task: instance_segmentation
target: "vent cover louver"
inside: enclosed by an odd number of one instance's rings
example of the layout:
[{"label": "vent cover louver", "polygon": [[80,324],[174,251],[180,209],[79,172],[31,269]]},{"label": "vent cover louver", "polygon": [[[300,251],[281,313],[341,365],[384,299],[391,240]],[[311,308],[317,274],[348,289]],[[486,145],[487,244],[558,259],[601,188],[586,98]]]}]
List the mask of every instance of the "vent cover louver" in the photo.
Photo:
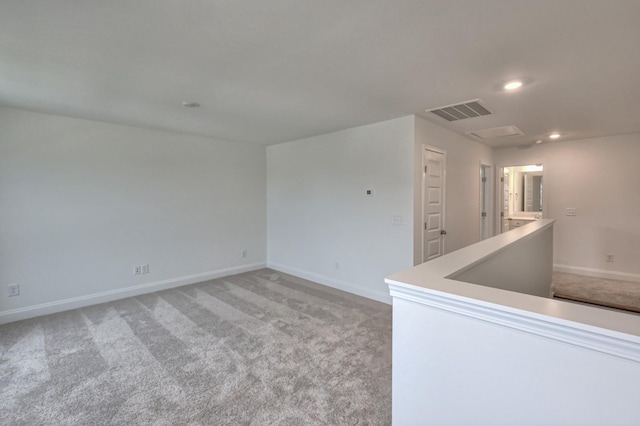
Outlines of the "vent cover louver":
[{"label": "vent cover louver", "polygon": [[428,111],[448,121],[454,121],[481,116],[490,115],[491,113],[487,108],[482,105],[479,99],[474,100],[434,109]]}]

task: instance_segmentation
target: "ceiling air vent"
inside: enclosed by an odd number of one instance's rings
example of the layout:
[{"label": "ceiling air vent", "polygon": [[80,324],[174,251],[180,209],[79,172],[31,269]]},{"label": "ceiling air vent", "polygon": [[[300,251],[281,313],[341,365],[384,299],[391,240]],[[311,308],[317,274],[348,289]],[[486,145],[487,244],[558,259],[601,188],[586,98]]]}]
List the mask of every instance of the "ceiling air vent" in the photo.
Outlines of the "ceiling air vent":
[{"label": "ceiling air vent", "polygon": [[432,113],[448,121],[454,121],[481,116],[490,115],[491,113],[487,108],[482,105],[480,100],[478,99],[452,105],[438,108],[426,111]]},{"label": "ceiling air vent", "polygon": [[468,132],[468,134],[477,138],[481,140],[486,140],[498,138],[502,137],[519,136],[524,134],[518,127],[511,125],[507,126],[493,128],[478,130]]}]

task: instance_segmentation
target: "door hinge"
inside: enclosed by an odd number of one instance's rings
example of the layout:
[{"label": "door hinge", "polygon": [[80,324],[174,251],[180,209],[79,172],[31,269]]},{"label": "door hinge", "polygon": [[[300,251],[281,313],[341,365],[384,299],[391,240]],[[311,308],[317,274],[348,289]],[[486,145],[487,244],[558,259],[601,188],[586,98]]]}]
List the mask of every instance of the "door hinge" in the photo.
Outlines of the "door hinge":
[{"label": "door hinge", "polygon": [[486,177],[482,177],[482,182],[485,183],[487,182],[487,178]]},{"label": "door hinge", "polygon": [[481,215],[481,217],[485,218],[486,216],[487,218],[487,213],[486,212],[482,212]]},{"label": "door hinge", "polygon": [[500,183],[501,181],[503,183],[504,181],[504,177],[501,177],[500,179]]},{"label": "door hinge", "polygon": [[503,217],[504,217],[504,212],[500,212],[500,216]]},{"label": "door hinge", "polygon": [[427,166],[424,166],[424,172],[426,175],[427,171]]},{"label": "door hinge", "polygon": [[427,224],[425,221],[424,226],[425,231],[427,228]]}]

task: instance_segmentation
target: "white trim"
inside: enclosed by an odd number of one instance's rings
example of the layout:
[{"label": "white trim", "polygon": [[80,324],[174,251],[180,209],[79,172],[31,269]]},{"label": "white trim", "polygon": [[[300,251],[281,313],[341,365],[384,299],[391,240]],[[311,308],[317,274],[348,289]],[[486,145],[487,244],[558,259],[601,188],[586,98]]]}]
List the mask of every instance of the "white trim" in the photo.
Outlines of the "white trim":
[{"label": "white trim", "polygon": [[636,282],[640,282],[640,274],[597,269],[573,266],[568,265],[554,264],[552,269],[555,271],[600,278]]},{"label": "white trim", "polygon": [[470,298],[456,297],[445,293],[437,294],[433,293],[428,289],[416,289],[394,283],[389,283],[390,292],[391,296],[399,298],[453,313],[544,337],[565,343],[600,352],[640,363],[640,343],[636,336],[630,336],[619,333],[613,333],[609,330],[600,330],[595,327],[588,327],[576,322],[574,327],[570,322],[559,323],[555,318],[551,317],[547,320],[530,316],[526,311],[519,313],[514,310],[506,310],[504,306],[496,305],[492,306]]},{"label": "white trim", "polygon": [[36,317],[111,301],[191,284],[245,272],[266,268],[266,263],[261,262],[226,268],[154,282],[82,296],[0,312],[0,324]]},{"label": "white trim", "polygon": [[[483,183],[487,183],[482,181],[483,177],[483,164],[481,160],[477,162],[479,162],[480,175],[479,184],[479,202],[478,209],[479,215],[478,213],[479,219],[479,237],[478,241],[483,240],[483,230],[482,209],[482,205],[485,198],[485,194],[483,191]],[[486,184],[484,188],[486,191]]]},{"label": "white trim", "polygon": [[333,278],[307,271],[279,264],[268,262],[267,267],[274,270],[292,275],[334,288],[364,297],[384,303],[391,304],[392,302],[391,296],[386,292],[376,291],[357,284]]}]

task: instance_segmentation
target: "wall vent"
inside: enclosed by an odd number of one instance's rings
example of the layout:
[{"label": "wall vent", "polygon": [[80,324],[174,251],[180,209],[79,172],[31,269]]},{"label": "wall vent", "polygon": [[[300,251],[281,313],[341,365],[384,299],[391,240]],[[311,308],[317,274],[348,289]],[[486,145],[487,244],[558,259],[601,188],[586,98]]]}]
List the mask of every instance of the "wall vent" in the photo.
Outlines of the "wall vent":
[{"label": "wall vent", "polygon": [[430,112],[448,121],[456,121],[469,118],[488,115],[492,114],[481,102],[478,98],[470,101],[438,108],[429,110],[426,112]]}]

